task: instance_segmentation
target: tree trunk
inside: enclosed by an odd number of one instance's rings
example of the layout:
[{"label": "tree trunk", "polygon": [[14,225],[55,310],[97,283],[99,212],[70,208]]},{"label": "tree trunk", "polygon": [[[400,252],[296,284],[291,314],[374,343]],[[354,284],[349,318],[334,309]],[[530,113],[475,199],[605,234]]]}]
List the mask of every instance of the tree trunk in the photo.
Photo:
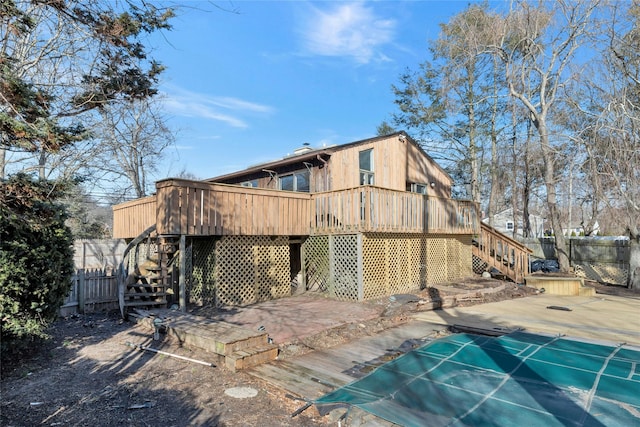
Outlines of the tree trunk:
[{"label": "tree trunk", "polygon": [[489,220],[489,224],[492,228],[494,225],[494,217],[496,210],[496,202],[498,191],[498,146],[497,124],[498,110],[498,100],[499,100],[497,87],[498,73],[498,60],[497,56],[494,56],[493,67],[494,74],[493,83],[493,94],[491,120],[491,155],[490,178],[490,192],[487,213]]},{"label": "tree trunk", "polygon": [[640,292],[640,236],[630,236],[629,248],[630,250],[629,268],[628,281],[628,288],[632,289],[636,291]]},{"label": "tree trunk", "polygon": [[538,128],[541,144],[544,167],[544,176],[546,192],[546,199],[553,232],[555,237],[555,247],[558,259],[560,272],[568,272],[570,268],[569,257],[566,240],[564,236],[560,218],[560,213],[557,204],[555,166],[555,155],[553,149],[549,146],[548,134],[546,128],[546,124],[538,119],[534,124]]},{"label": "tree trunk", "polygon": [[0,147],[0,181],[5,179],[5,168],[6,154],[6,150],[4,147]]},{"label": "tree trunk", "polygon": [[524,146],[523,182],[522,197],[522,207],[523,211],[522,218],[523,232],[522,230],[523,237],[532,237],[529,209],[531,188],[531,177],[529,161],[529,147],[532,136],[531,123],[530,119],[527,123],[527,135]]}]

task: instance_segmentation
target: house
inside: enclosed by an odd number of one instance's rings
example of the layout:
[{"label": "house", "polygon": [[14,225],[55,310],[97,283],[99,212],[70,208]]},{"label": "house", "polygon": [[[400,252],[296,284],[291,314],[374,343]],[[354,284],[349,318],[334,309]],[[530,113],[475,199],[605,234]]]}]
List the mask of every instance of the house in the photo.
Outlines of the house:
[{"label": "house", "polygon": [[163,303],[167,292],[183,308],[188,304],[242,305],[289,296],[298,290],[317,291],[335,299],[360,301],[415,290],[472,274],[472,236],[480,232],[477,206],[470,201],[452,200],[451,195],[452,178],[403,131],[392,134],[335,146],[316,149],[306,146],[281,159],[202,181],[169,178],[156,182],[156,195],[114,206],[114,237],[130,239],[129,270],[133,270],[145,257],[157,260],[158,268],[151,288],[129,283],[121,293],[121,305],[147,305],[155,301]]},{"label": "house", "polygon": [[[509,236],[523,237],[523,225],[522,221],[523,215],[522,211],[517,211],[515,219],[513,213],[513,208],[510,208],[497,213],[493,217],[493,228],[502,233]],[[531,229],[531,235],[528,237],[544,237],[544,218],[541,216],[533,214],[529,214],[529,221]],[[485,218],[481,221],[486,224],[490,224],[490,218]]]}]

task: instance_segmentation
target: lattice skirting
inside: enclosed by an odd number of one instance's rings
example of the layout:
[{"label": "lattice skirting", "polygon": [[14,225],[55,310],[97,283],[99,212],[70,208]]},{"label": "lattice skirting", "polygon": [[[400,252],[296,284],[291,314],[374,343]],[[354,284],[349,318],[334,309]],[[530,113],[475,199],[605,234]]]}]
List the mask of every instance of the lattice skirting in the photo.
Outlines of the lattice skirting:
[{"label": "lattice skirting", "polygon": [[186,263],[186,268],[187,272],[186,277],[188,303],[193,304],[207,306],[216,306],[215,251],[215,239],[195,239],[187,244]]},{"label": "lattice skirting", "polygon": [[622,264],[588,264],[578,264],[574,265],[576,275],[583,278],[603,283],[613,284],[626,286],[627,284],[629,271],[628,270],[628,265]]},{"label": "lattice skirting", "polygon": [[473,272],[476,274],[481,274],[486,271],[487,271],[488,265],[485,261],[478,257],[474,255],[472,255],[472,264]]},{"label": "lattice skirting", "polygon": [[309,236],[302,245],[304,270],[306,273],[306,290],[324,293],[328,291],[330,271],[329,254],[329,236]]},{"label": "lattice skirting", "polygon": [[217,239],[193,239],[191,246],[191,268],[186,275],[190,303],[202,305],[229,306],[245,305],[290,296],[291,290],[289,241],[287,236],[272,238],[268,236],[225,236]]},{"label": "lattice skirting", "polygon": [[380,234],[366,234],[363,239],[363,295],[364,299],[378,298],[399,293],[406,293],[438,283],[442,283],[468,276],[472,274],[471,257],[471,236],[445,236],[405,234]]},{"label": "lattice skirting", "polygon": [[377,298],[417,290],[432,284],[447,282],[472,274],[471,236],[446,236],[380,233],[378,234],[319,236],[311,236],[304,244],[304,263],[307,276],[307,289],[319,291],[335,299],[355,301]]},{"label": "lattice skirting", "polygon": [[[338,300],[359,301],[414,291],[433,284],[447,282],[472,274],[471,236],[446,236],[381,233],[354,235],[310,236],[302,245],[303,260],[308,290],[318,291]],[[226,236],[215,239],[193,239],[187,243],[187,281],[188,301],[193,304],[223,306],[244,305],[289,296],[291,292],[290,248],[288,237],[248,236]]]}]

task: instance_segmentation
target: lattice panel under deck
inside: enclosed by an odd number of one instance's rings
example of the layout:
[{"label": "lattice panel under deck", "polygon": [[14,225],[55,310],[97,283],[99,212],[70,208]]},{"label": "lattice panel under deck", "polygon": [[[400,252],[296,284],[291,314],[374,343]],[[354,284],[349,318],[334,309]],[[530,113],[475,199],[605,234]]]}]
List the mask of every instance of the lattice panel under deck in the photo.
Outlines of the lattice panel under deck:
[{"label": "lattice panel under deck", "polygon": [[586,279],[599,282],[626,286],[627,284],[629,272],[627,266],[623,264],[619,265],[611,264],[575,264],[575,270],[577,275]]},{"label": "lattice panel under deck", "polygon": [[306,275],[307,290],[311,291],[324,292],[328,291],[328,285],[330,272],[329,261],[329,236],[309,236],[302,245],[304,256],[303,262],[305,267]]},{"label": "lattice panel under deck", "polygon": [[157,260],[158,254],[158,246],[155,240],[151,241],[149,239],[145,239],[132,249],[128,254],[128,272],[132,273],[139,264],[147,260],[152,258]]},{"label": "lattice panel under deck", "polygon": [[472,261],[471,236],[468,236],[468,242],[465,236],[452,236],[447,239],[448,244],[447,251],[448,265],[447,280],[451,281],[472,275]]},{"label": "lattice panel under deck", "polygon": [[268,236],[225,236],[219,240],[216,246],[217,276],[217,305],[245,305],[290,295],[290,274],[288,237],[283,236],[273,239]]},{"label": "lattice panel under deck", "polygon": [[473,267],[472,265],[473,261],[472,240],[472,235],[464,235],[459,237],[459,243],[458,247],[459,255],[459,276],[451,279],[468,277],[473,275]]},{"label": "lattice panel under deck", "polygon": [[256,297],[256,302],[266,301],[280,298],[291,295],[290,262],[290,256],[288,238],[279,238],[277,243],[269,241],[272,244],[265,244],[253,246],[255,268],[254,273],[254,278]]},{"label": "lattice panel under deck", "polygon": [[331,237],[333,241],[332,249],[333,251],[333,262],[331,278],[329,285],[329,295],[335,299],[349,301],[359,301],[357,269],[357,235],[336,235]]},{"label": "lattice panel under deck", "polygon": [[427,283],[430,285],[447,282],[449,275],[449,267],[448,263],[449,259],[448,254],[448,239],[437,237],[427,237]]},{"label": "lattice panel under deck", "polygon": [[407,293],[422,288],[426,286],[426,239],[422,236],[407,234],[366,234],[363,240],[363,275],[364,299],[377,298],[399,293]]},{"label": "lattice panel under deck", "polygon": [[388,270],[388,262],[387,241],[375,235],[366,235],[363,239],[363,298],[366,300],[390,295],[389,291]]},{"label": "lattice panel under deck", "polygon": [[474,255],[473,254],[472,260],[472,264],[473,272],[476,274],[481,274],[487,270],[488,264],[480,258]]},{"label": "lattice panel under deck", "polygon": [[191,252],[191,256],[187,256],[187,289],[188,301],[190,304],[203,305],[216,305],[215,266],[215,239],[194,239],[187,246],[187,252]]}]

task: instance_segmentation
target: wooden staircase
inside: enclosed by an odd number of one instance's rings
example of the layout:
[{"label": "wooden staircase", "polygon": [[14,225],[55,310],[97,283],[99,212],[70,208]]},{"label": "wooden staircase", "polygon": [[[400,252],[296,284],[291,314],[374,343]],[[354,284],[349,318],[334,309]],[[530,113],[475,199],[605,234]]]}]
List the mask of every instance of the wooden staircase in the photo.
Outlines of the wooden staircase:
[{"label": "wooden staircase", "polygon": [[486,264],[485,271],[494,268],[516,283],[524,283],[524,279],[530,272],[529,255],[533,252],[521,243],[502,233],[484,223],[481,223],[480,234],[474,238],[472,254]]},{"label": "wooden staircase", "polygon": [[[177,248],[178,244],[172,236],[154,236],[155,226],[148,229],[130,243],[125,251],[119,277],[119,303],[122,316],[126,318],[131,308],[149,308],[166,307],[174,302],[177,291],[174,281],[177,276],[177,267],[173,261],[177,258]],[[129,253],[138,245],[143,244],[145,240],[149,246],[153,243],[157,248],[156,254],[145,259],[136,261],[129,265]]]}]

